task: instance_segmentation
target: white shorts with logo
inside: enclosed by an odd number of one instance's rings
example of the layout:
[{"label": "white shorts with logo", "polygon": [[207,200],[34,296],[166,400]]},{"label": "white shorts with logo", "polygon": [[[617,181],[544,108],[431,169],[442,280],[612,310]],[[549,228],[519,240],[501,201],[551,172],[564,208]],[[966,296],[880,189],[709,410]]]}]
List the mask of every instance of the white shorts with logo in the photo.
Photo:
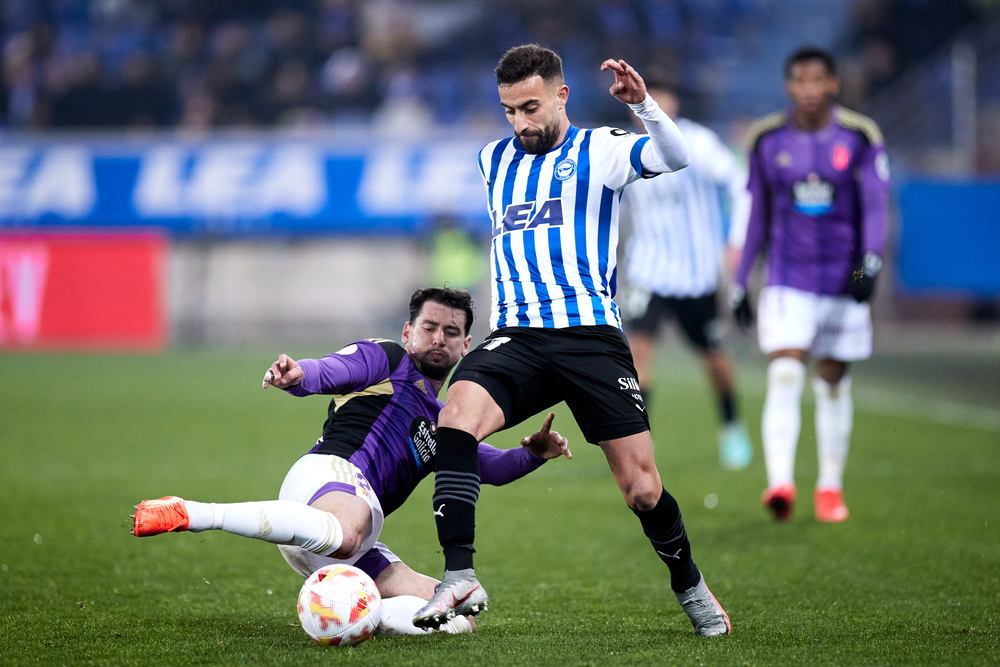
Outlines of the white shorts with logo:
[{"label": "white shorts with logo", "polygon": [[872,351],[872,324],[869,303],[859,303],[849,296],[834,296],[820,295],[784,286],[770,286],[763,289],[760,295],[758,307],[758,334],[760,349],[766,354],[785,349],[798,349],[807,351],[817,358],[831,358],[839,361],[848,362],[870,358]]},{"label": "white shorts with logo", "polygon": [[371,510],[371,522],[369,531],[354,557],[341,560],[308,552],[297,546],[279,545],[279,549],[289,565],[306,578],[321,567],[333,564],[355,565],[369,574],[373,579],[390,564],[401,560],[383,544],[377,541],[384,523],[384,515],[379,499],[373,492],[370,484],[361,471],[347,460],[336,456],[321,454],[306,454],[295,463],[286,475],[279,493],[279,500],[288,500],[308,505],[329,492],[336,491],[351,493],[367,502]]}]

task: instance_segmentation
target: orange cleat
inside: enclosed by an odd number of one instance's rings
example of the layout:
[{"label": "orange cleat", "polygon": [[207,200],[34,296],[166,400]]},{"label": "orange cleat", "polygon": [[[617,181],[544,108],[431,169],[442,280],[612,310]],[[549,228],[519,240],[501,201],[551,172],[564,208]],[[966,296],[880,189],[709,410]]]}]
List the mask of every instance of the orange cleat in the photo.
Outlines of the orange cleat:
[{"label": "orange cleat", "polygon": [[136,506],[136,513],[130,517],[134,519],[134,526],[130,532],[137,536],[149,536],[169,532],[186,531],[189,526],[189,516],[182,498],[172,496],[169,496],[155,500],[145,500]]},{"label": "orange cleat", "polygon": [[762,503],[772,514],[776,521],[786,521],[791,518],[793,505],[796,497],[796,489],[794,485],[788,484],[778,485],[778,486],[769,487],[762,493]]},{"label": "orange cleat", "polygon": [[823,489],[817,488],[814,493],[814,498],[815,516],[818,521],[823,522],[842,522],[847,520],[849,516],[849,511],[844,502],[843,497],[842,489],[825,488]]}]

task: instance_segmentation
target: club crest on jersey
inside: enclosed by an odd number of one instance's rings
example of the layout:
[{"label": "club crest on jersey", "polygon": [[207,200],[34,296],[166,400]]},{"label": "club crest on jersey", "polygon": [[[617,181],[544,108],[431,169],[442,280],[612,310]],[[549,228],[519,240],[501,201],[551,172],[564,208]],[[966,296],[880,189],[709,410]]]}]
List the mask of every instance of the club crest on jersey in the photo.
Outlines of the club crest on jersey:
[{"label": "club crest on jersey", "polygon": [[817,216],[829,213],[833,207],[835,189],[831,183],[824,181],[815,173],[811,173],[805,180],[795,182],[792,188],[794,208],[800,213],[811,216]]},{"label": "club crest on jersey", "polygon": [[554,172],[554,177],[560,181],[565,181],[573,177],[576,171],[576,165],[575,161],[569,158],[564,158],[555,165]]},{"label": "club crest on jersey", "polygon": [[844,143],[839,142],[833,146],[831,157],[831,163],[835,170],[842,171],[848,167],[851,155],[850,151]]},{"label": "club crest on jersey", "polygon": [[546,225],[563,225],[563,220],[561,199],[555,198],[539,202],[535,201],[508,205],[503,218],[498,225],[494,225],[493,236],[497,236],[504,233]]}]

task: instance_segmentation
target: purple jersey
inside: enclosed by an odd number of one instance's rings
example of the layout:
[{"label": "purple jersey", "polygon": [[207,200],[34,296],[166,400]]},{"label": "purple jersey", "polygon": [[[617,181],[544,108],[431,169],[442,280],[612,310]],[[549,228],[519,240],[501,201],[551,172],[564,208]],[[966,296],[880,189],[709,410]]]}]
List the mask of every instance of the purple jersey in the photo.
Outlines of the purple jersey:
[{"label": "purple jersey", "polygon": [[888,163],[880,131],[871,119],[835,105],[828,125],[816,132],[797,130],[790,111],[774,114],[757,122],[750,131],[749,191],[753,199],[746,240],[734,281],[745,288],[756,257],[765,245],[768,259],[767,284],[786,286],[821,295],[846,295],[853,266],[866,252],[883,253],[887,229]]},{"label": "purple jersey", "polygon": [[[304,372],[302,383],[285,391],[294,395],[333,394],[322,436],[310,453],[331,454],[347,459],[361,470],[372,486],[386,516],[402,504],[421,480],[435,469],[436,442],[433,436],[434,424],[443,405],[437,398],[429,380],[418,371],[406,351],[394,341],[374,339],[356,342],[320,359],[304,359],[297,362]],[[545,461],[522,447],[502,450],[481,442],[479,452],[482,483],[500,485],[515,480],[537,468]]]}]

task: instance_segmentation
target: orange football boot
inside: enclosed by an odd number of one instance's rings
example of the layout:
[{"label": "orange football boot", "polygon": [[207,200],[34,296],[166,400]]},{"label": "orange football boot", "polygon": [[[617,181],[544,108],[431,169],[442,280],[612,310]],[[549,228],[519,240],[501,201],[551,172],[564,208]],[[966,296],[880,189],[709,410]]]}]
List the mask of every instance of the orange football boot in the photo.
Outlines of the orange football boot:
[{"label": "orange football boot", "polygon": [[184,500],[175,496],[168,496],[160,499],[142,501],[136,508],[136,513],[130,517],[134,519],[134,526],[130,532],[137,536],[149,536],[169,532],[186,531],[189,526],[189,516],[184,504]]},{"label": "orange football boot", "polygon": [[816,519],[821,522],[842,522],[847,520],[849,516],[849,511],[844,502],[842,490],[830,488],[817,488],[814,493],[814,506]]},{"label": "orange football boot", "polygon": [[792,515],[792,510],[796,496],[796,489],[794,485],[788,484],[779,485],[777,486],[769,487],[762,493],[762,503],[772,514],[776,521],[786,521],[790,519]]}]

